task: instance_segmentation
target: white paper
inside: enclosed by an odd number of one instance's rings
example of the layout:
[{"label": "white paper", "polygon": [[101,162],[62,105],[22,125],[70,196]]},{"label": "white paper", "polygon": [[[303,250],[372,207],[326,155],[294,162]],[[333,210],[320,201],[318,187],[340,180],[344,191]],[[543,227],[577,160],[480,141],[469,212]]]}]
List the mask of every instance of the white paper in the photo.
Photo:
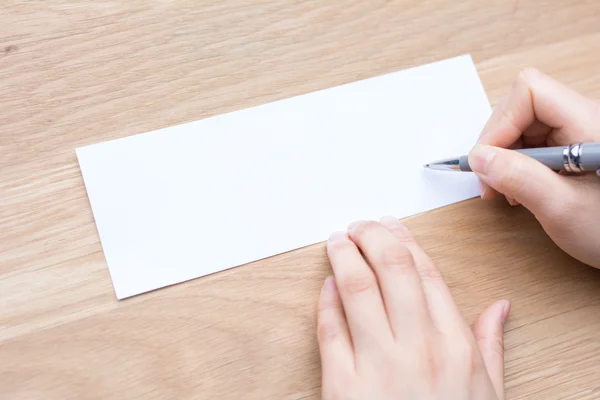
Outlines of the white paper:
[{"label": "white paper", "polygon": [[479,193],[474,174],[424,170],[422,165],[433,160],[467,153],[490,114],[490,106],[470,56],[463,56],[194,122],[76,149],[77,154],[117,298],[123,298],[223,270],[325,240],[332,231],[345,229],[350,222],[360,219],[374,219],[386,215],[405,217],[474,197]]}]

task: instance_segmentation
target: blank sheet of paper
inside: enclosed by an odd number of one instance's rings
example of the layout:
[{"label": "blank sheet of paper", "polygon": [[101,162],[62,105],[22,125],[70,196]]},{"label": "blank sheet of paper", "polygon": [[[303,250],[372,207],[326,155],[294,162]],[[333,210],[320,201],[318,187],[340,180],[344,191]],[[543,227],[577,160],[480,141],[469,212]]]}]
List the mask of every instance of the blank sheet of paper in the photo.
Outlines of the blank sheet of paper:
[{"label": "blank sheet of paper", "polygon": [[423,170],[423,164],[436,159],[462,155],[469,151],[490,114],[490,106],[470,56],[463,56],[173,127],[79,148],[77,154],[117,298],[123,298],[244,264],[324,240],[335,230],[345,230],[349,223],[358,219],[374,219],[386,215],[406,217],[470,198],[478,194],[477,179],[473,174]]}]

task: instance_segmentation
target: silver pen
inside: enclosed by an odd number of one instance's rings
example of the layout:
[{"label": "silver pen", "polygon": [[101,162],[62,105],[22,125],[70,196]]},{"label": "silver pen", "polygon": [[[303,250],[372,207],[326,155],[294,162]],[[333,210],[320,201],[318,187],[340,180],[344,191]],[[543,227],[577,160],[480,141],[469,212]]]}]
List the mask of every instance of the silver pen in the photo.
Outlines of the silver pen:
[{"label": "silver pen", "polygon": [[[555,171],[565,171],[571,173],[596,172],[600,177],[600,143],[580,143],[571,145],[563,146],[540,148],[531,148],[514,150],[535,159],[551,169]],[[471,171],[468,161],[468,156],[464,155],[457,158],[453,158],[435,161],[425,165],[426,168],[441,170],[458,171]]]}]

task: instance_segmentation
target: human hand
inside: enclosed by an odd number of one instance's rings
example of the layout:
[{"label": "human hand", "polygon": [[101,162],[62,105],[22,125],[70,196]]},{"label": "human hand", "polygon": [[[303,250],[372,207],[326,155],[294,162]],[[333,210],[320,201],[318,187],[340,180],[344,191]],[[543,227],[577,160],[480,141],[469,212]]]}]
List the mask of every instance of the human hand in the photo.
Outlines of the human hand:
[{"label": "human hand", "polygon": [[503,326],[511,307],[509,301],[499,301],[487,309],[479,318],[471,331],[461,315],[437,267],[415,241],[403,224],[393,217],[383,217],[380,222],[361,222],[350,225],[347,233],[333,233],[327,244],[327,251],[335,277],[329,277],[324,283],[319,302],[318,321],[318,338],[322,364],[322,399],[327,400],[447,399],[456,400],[475,399],[479,400],[504,399]]},{"label": "human hand", "polygon": [[534,69],[525,69],[518,77],[510,93],[498,104],[483,131],[478,143],[469,154],[469,163],[482,182],[482,199],[491,199],[499,193],[504,194],[512,205],[522,204],[533,213],[552,240],[568,254],[596,268],[600,267],[600,178],[594,174],[583,176],[571,176],[555,173],[537,161],[516,152],[508,151],[502,148],[513,148],[568,145],[583,142],[600,142],[600,104],[586,98]]}]

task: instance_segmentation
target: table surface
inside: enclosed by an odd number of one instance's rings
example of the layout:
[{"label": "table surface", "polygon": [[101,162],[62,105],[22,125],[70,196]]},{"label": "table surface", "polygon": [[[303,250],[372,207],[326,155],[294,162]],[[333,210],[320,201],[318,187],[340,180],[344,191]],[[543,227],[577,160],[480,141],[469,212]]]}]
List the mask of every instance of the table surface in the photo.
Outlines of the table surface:
[{"label": "table surface", "polygon": [[[118,302],[114,294],[74,151],[76,147],[199,119],[471,52],[491,102],[496,102],[524,66],[535,66],[590,96],[600,97],[600,2],[556,0],[516,1],[356,1],[304,2],[289,0],[229,1],[4,0],[0,6],[0,320],[0,399],[315,399],[320,397],[320,370],[315,333],[315,304],[321,283],[330,270],[321,244]],[[600,273],[569,258],[554,246],[528,212],[499,202],[472,200],[412,218],[405,221],[442,270],[466,319],[470,322],[490,303],[502,297],[514,302],[506,332],[506,377],[507,399],[600,399]]]}]

